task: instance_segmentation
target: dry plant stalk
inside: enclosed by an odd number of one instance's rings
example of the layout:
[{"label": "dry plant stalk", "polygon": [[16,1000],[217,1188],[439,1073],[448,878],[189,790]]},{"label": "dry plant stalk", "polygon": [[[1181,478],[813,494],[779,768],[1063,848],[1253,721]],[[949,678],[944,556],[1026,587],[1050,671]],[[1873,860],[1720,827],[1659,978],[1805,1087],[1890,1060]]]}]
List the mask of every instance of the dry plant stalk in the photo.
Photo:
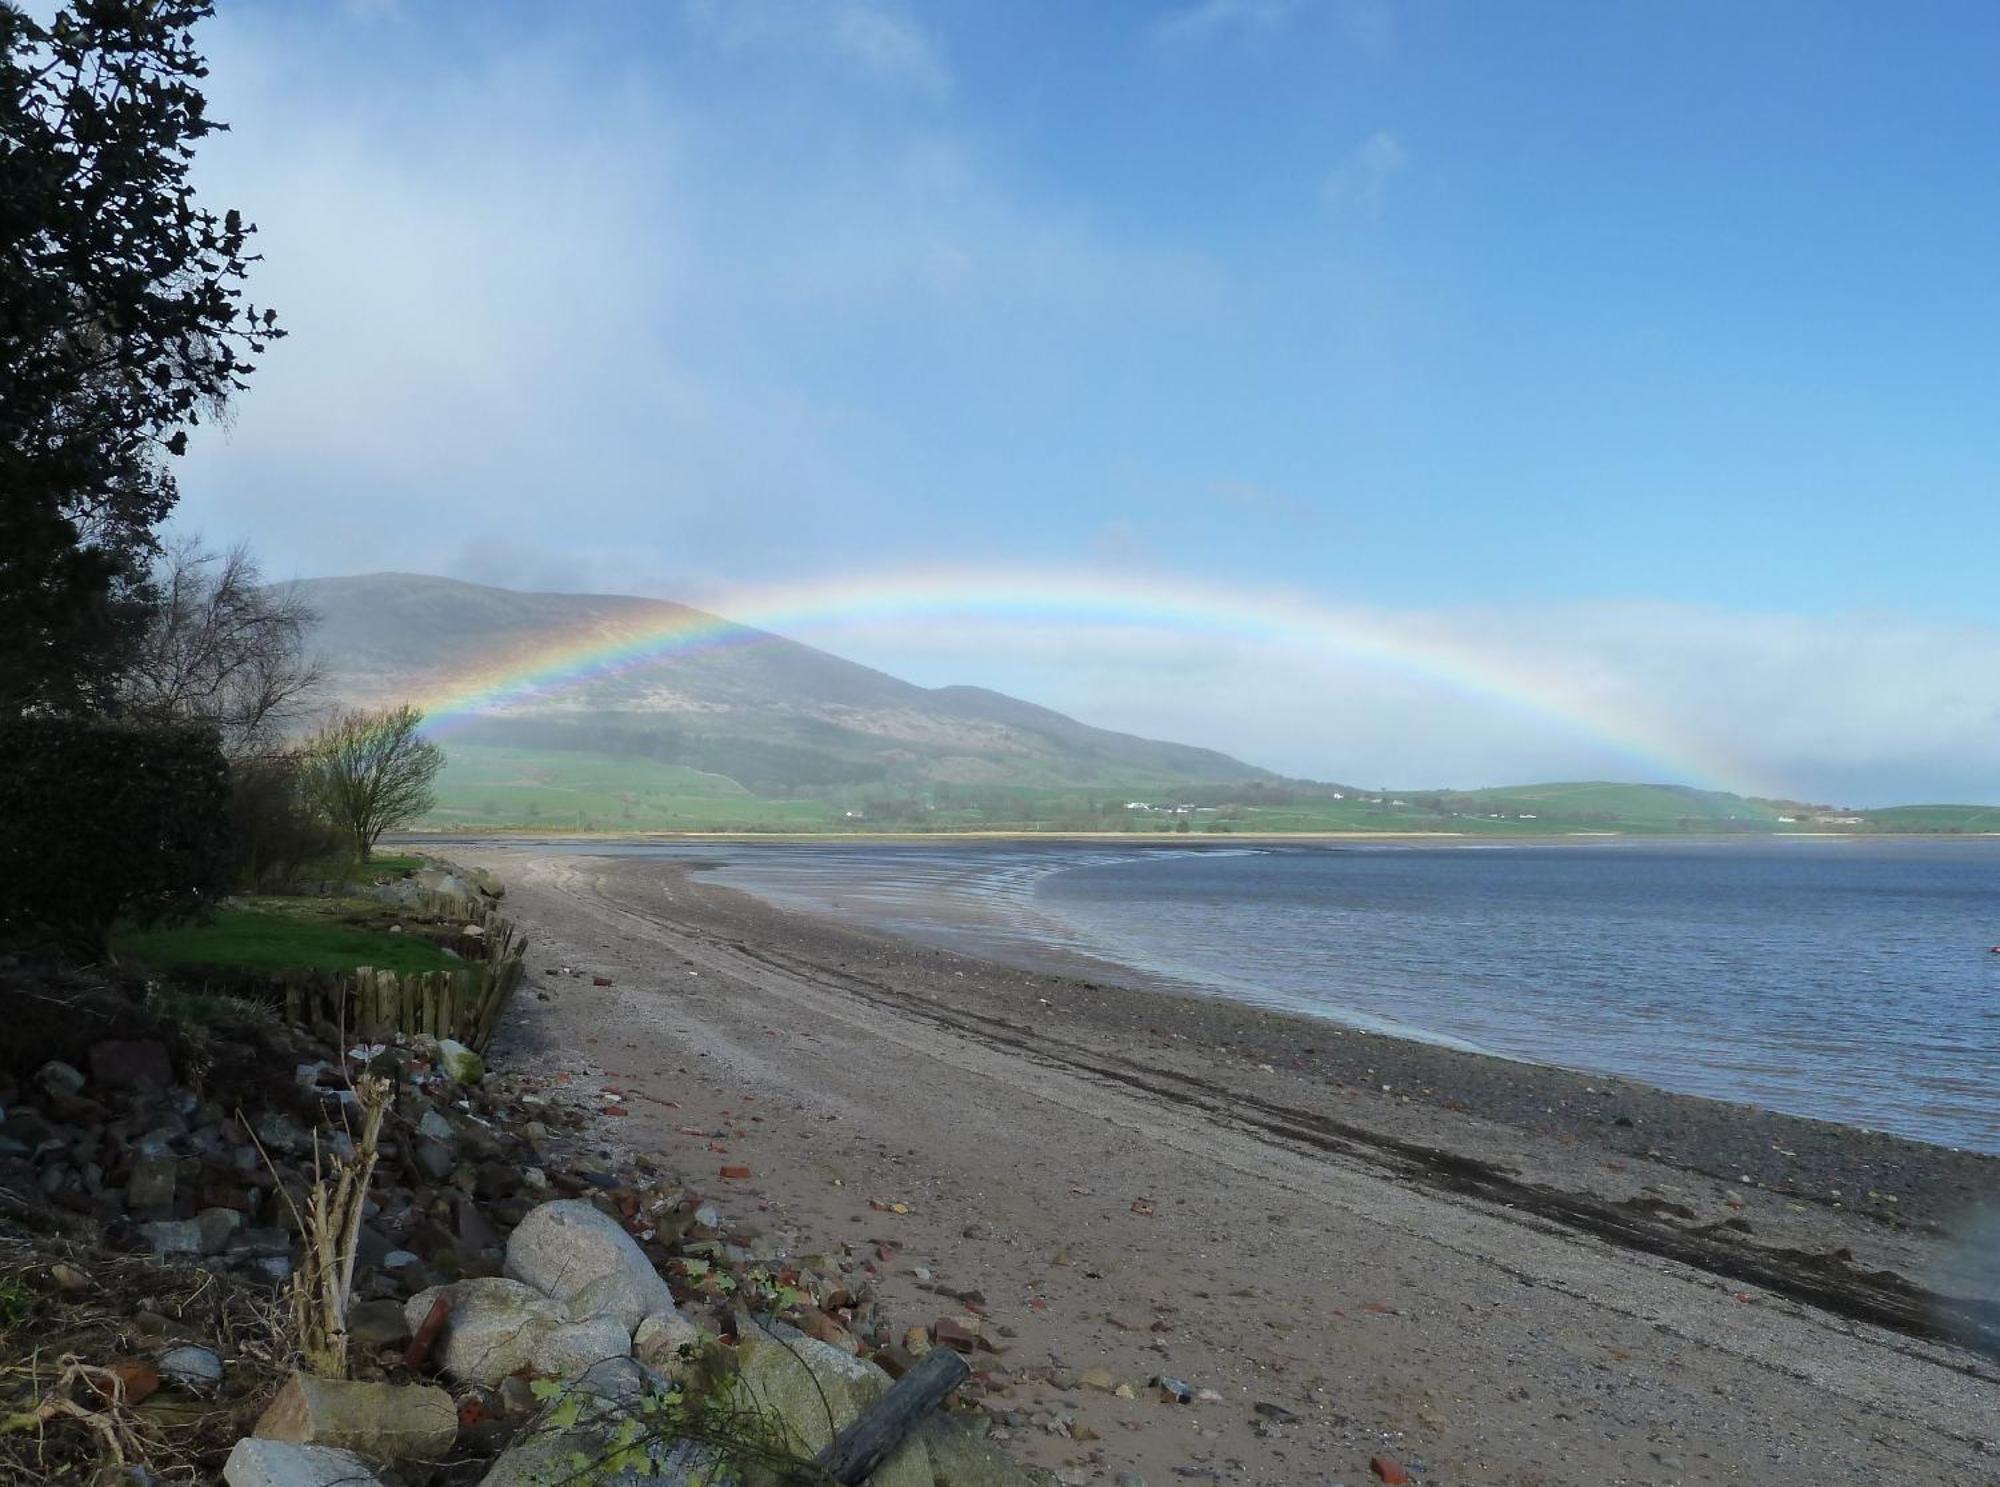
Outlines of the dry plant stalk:
[{"label": "dry plant stalk", "polygon": [[[59,1374],[52,1388],[30,1409],[0,1418],[0,1434],[39,1430],[55,1419],[75,1419],[90,1429],[113,1462],[122,1465],[135,1458],[144,1460],[144,1452],[123,1413],[127,1406],[123,1378],[112,1370],[90,1365],[70,1354],[58,1361]],[[103,1402],[103,1408],[91,1409],[77,1403],[72,1392],[76,1384],[88,1385]]]},{"label": "dry plant stalk", "polygon": [[391,1080],[365,1075],[353,1085],[363,1117],[352,1157],[333,1160],[330,1181],[320,1167],[316,1143],[314,1180],[302,1221],[304,1259],[292,1283],[291,1299],[294,1327],[307,1370],[322,1377],[346,1377],[348,1340],[346,1321],[359,1235],[368,1189],[378,1158],[379,1136],[393,1088]]}]

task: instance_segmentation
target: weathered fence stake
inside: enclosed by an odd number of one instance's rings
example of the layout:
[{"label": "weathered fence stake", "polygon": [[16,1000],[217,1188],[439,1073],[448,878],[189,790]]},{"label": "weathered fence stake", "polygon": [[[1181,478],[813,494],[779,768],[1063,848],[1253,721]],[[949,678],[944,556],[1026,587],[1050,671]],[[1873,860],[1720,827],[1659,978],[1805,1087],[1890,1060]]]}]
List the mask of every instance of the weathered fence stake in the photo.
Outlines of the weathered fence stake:
[{"label": "weathered fence stake", "polygon": [[844,1487],[860,1487],[901,1444],[911,1431],[971,1374],[970,1367],[960,1355],[944,1347],[936,1347],[872,1407],[841,1432],[816,1461],[820,1470]]}]

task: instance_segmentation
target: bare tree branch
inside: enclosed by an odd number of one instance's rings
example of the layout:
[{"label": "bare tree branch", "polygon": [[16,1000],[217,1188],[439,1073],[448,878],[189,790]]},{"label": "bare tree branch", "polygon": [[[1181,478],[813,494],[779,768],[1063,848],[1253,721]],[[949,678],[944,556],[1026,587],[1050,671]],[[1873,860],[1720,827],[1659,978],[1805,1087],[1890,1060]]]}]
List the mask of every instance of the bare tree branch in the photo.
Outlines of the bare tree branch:
[{"label": "bare tree branch", "polygon": [[320,667],[304,651],[317,617],[291,587],[266,585],[253,559],[241,545],[218,554],[187,538],[165,547],[151,576],[159,604],[121,683],[121,701],[128,712],[142,719],[203,722],[218,728],[228,757],[240,759],[269,750],[287,726],[296,721],[321,681]]},{"label": "bare tree branch", "polygon": [[381,832],[416,819],[435,804],[433,783],[444,762],[443,750],[420,734],[423,712],[407,704],[381,711],[346,711],[314,737],[305,754],[309,785],[322,809],[350,836],[361,859],[367,861]]}]

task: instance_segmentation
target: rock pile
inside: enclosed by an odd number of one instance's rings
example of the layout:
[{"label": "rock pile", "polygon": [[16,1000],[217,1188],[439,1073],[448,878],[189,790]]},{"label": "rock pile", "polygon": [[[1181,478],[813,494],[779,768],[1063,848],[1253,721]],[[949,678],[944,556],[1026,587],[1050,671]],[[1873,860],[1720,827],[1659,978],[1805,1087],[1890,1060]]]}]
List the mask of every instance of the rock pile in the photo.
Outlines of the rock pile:
[{"label": "rock pile", "polygon": [[[255,1425],[248,1437],[190,1448],[189,1464],[239,1487],[307,1487],[319,1483],[524,1487],[536,1481],[683,1481],[723,1472],[754,1483],[817,1453],[933,1344],[931,1330],[897,1328],[872,1296],[873,1245],[812,1254],[747,1222],[731,1224],[710,1197],[643,1156],[617,1163],[591,1141],[598,1110],[562,1080],[489,1075],[471,1050],[425,1038],[335,1049],[270,1020],[252,1020],[216,1036],[105,1039],[0,1091],[0,1190],[38,1195],[42,1285],[55,1311],[67,1292],[101,1291],[110,1272],[196,1276],[276,1320],[300,1254],[300,1216],[318,1164],[352,1152],[343,1121],[363,1072],[391,1081],[395,1092],[356,1246],[347,1380],[292,1375],[286,1338],[206,1335],[190,1316],[114,1334],[131,1356],[90,1359],[130,1381],[107,1409],[143,1443],[166,1402]],[[1004,1487],[1038,1480],[987,1445],[983,1413],[934,1415],[870,1480],[899,1487]],[[940,1325],[937,1344],[978,1348],[976,1319],[958,1332]]]}]

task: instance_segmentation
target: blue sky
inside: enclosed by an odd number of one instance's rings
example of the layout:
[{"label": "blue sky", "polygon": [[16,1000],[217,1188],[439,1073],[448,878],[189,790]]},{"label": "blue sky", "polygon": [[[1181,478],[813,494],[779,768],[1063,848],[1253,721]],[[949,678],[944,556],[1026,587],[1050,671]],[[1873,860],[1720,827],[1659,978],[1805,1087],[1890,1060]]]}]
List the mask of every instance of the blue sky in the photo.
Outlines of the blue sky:
[{"label": "blue sky", "polygon": [[[2000,223],[1999,9],[1983,4],[1391,4],[1370,0],[940,0],[727,0],[562,6],[235,1],[208,30],[216,110],[236,127],[202,162],[210,187],[262,224],[260,290],[292,326],[227,431],[188,461],[186,521],[218,537],[246,537],[283,573],[411,568],[523,585],[604,588],[721,603],[735,587],[947,565],[1101,571],[1294,596],[1529,659],[1743,763],[1737,778],[1852,800],[2000,793]],[[983,680],[1104,722],[1220,745],[1304,774],[1445,782],[1639,770],[1646,762],[1591,734],[1340,660],[1300,685],[1301,660],[1169,633],[999,634],[969,621],[915,636],[834,628],[812,638],[924,681]]]}]

